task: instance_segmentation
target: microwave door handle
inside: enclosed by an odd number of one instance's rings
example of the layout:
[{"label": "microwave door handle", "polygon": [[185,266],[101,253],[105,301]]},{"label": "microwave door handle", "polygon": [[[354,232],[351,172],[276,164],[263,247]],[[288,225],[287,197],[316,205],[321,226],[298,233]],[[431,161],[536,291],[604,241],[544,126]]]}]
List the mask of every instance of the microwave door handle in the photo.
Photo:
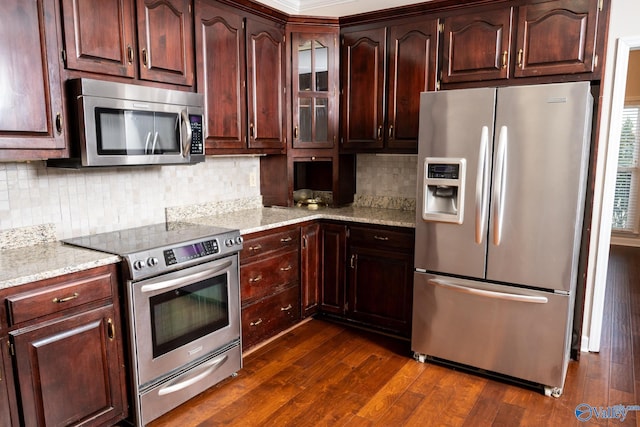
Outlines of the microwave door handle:
[{"label": "microwave door handle", "polygon": [[148,149],[151,137],[151,132],[148,132],[147,135],[145,143],[144,153],[145,155],[148,154]]},{"label": "microwave door handle", "polygon": [[180,113],[184,122],[186,130],[186,135],[185,142],[183,146],[183,151],[182,155],[186,158],[190,152],[192,141],[192,131],[191,126],[188,115],[186,110],[184,110]]},{"label": "microwave door handle", "polygon": [[155,154],[155,150],[159,135],[158,132],[155,132],[154,138],[153,140],[151,152],[150,154]]}]

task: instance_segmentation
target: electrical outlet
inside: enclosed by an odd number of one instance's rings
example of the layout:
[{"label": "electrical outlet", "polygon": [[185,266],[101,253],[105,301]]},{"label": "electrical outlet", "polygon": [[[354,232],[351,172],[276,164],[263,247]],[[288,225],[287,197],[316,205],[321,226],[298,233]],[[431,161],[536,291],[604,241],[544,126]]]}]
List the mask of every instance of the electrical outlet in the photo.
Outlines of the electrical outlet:
[{"label": "electrical outlet", "polygon": [[256,187],[257,185],[257,172],[254,170],[253,169],[250,173],[249,178],[249,186],[252,187]]}]

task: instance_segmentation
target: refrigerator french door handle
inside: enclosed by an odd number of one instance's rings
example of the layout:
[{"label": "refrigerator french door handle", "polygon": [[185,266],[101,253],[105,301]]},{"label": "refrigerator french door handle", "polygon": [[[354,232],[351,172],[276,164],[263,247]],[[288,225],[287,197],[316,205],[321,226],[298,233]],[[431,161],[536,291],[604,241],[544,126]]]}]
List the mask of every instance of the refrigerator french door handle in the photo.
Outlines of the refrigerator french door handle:
[{"label": "refrigerator french door handle", "polygon": [[504,213],[504,197],[505,191],[507,166],[506,162],[508,141],[508,130],[507,126],[502,126],[500,130],[497,151],[497,158],[494,179],[494,192],[492,200],[493,235],[493,244],[497,246],[501,243],[503,219]]},{"label": "refrigerator french door handle", "polygon": [[475,240],[477,244],[482,244],[484,238],[487,219],[487,207],[490,175],[488,161],[489,163],[489,130],[487,126],[483,126],[481,132],[480,148],[479,153],[478,169],[476,181],[476,196],[475,205],[476,209],[475,216]]},{"label": "refrigerator french door handle", "polygon": [[522,295],[472,288],[451,283],[445,281],[440,279],[429,279],[428,283],[455,291],[489,298],[511,301],[541,304],[545,304],[548,302],[548,298],[543,296],[534,296]]}]

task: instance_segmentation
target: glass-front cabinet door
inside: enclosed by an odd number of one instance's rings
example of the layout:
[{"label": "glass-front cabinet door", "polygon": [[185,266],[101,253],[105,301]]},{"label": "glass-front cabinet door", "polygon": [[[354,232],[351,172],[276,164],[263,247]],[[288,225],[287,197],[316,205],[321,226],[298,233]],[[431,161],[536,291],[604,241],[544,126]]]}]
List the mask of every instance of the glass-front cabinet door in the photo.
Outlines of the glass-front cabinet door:
[{"label": "glass-front cabinet door", "polygon": [[336,35],[330,34],[320,34],[294,33],[292,61],[293,71],[293,148],[332,148],[336,141],[335,110],[337,103],[337,85],[334,55],[337,41]]}]

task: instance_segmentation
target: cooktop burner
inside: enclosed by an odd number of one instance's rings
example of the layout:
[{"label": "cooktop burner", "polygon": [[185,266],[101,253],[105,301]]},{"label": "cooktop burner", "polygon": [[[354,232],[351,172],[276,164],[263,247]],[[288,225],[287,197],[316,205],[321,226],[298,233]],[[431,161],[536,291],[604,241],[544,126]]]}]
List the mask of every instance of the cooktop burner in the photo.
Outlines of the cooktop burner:
[{"label": "cooktop burner", "polygon": [[209,260],[238,252],[242,249],[242,239],[239,230],[180,222],[169,222],[165,223],[84,236],[62,240],[67,244],[118,255],[122,257],[127,261],[131,278],[136,280]]}]

